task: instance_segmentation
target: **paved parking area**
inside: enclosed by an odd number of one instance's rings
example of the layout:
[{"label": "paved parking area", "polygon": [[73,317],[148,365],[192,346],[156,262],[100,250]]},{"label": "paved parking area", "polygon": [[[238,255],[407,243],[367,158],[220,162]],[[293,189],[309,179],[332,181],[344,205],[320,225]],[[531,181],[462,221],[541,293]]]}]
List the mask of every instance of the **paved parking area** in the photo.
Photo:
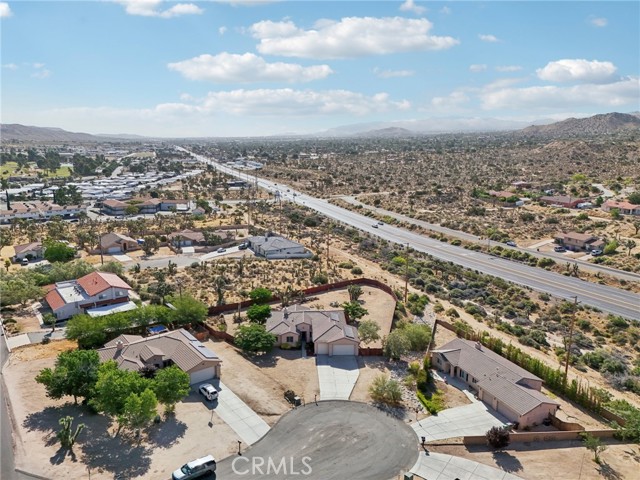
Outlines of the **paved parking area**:
[{"label": "paved parking area", "polygon": [[348,400],[359,376],[359,369],[357,360],[355,356],[339,356],[317,355],[316,362],[320,392],[320,400]]},{"label": "paved parking area", "polygon": [[429,452],[427,453],[421,453],[417,462],[411,470],[411,472],[423,478],[430,480],[518,480],[521,478],[505,471],[470,460],[445,454]]},{"label": "paved parking area", "polygon": [[221,382],[215,381],[212,383],[220,393],[217,402],[214,402],[214,411],[227,425],[233,429],[245,444],[250,445],[256,442],[266,434],[270,429],[268,424],[236,395]]},{"label": "paved parking area", "polygon": [[492,410],[482,402],[478,402],[468,405],[447,409],[413,424],[412,427],[419,438],[423,436],[427,442],[468,435],[484,435],[492,426],[502,426],[510,422],[504,416]]}]

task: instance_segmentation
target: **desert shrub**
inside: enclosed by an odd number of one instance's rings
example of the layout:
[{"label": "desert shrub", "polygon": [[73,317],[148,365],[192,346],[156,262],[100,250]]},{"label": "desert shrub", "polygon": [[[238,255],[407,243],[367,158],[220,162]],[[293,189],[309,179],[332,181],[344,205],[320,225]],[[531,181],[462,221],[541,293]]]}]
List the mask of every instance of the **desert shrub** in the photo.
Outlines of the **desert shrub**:
[{"label": "desert shrub", "polygon": [[351,269],[351,273],[355,275],[361,275],[363,272],[361,268],[356,266]]},{"label": "desert shrub", "polygon": [[391,379],[387,376],[383,375],[378,375],[373,381],[369,389],[369,393],[374,400],[379,402],[391,405],[395,405],[400,402],[402,395],[399,383],[395,380]]},{"label": "desert shrub", "polygon": [[510,442],[510,432],[509,427],[496,427],[494,426],[488,431],[486,433],[487,444],[495,449],[502,449],[508,446]]}]

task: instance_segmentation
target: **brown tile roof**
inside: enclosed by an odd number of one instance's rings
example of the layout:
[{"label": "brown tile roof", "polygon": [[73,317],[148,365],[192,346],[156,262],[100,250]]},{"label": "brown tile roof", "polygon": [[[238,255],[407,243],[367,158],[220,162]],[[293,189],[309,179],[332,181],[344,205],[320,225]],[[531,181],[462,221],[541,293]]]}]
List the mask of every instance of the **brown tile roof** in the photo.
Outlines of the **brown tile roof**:
[{"label": "brown tile roof", "polygon": [[[200,369],[204,366],[221,363],[220,358],[185,330],[180,329],[173,331],[131,341],[128,341],[134,338],[124,338],[127,336],[120,336],[110,342],[103,348],[98,350],[101,361],[115,360],[122,369],[137,370],[143,366],[146,360],[155,355],[160,356],[164,360],[171,360],[180,368],[187,373]],[[117,345],[120,340],[123,344],[120,350]]]},{"label": "brown tile roof", "polygon": [[347,325],[345,316],[343,310],[337,310],[325,311],[309,309],[296,304],[287,308],[287,318],[285,318],[285,310],[273,312],[271,316],[267,321],[265,326],[267,331],[279,335],[290,332],[295,333],[297,325],[306,324],[311,325],[312,339],[315,342],[319,340],[329,343],[339,339],[347,339],[356,342],[360,342],[355,329]]},{"label": "brown tile roof", "polygon": [[89,296],[93,296],[112,287],[121,288],[129,290],[132,288],[127,283],[115,274],[104,272],[93,272],[77,280],[77,282],[86,292]]},{"label": "brown tile roof", "polygon": [[521,416],[528,413],[541,404],[546,404],[559,405],[559,403],[551,399],[540,392],[531,388],[521,385],[516,384],[496,374],[495,374],[477,383],[478,387],[490,394],[513,410]]},{"label": "brown tile roof", "polygon": [[46,301],[54,312],[62,307],[66,304],[64,300],[55,288],[50,290],[45,297]]},{"label": "brown tile roof", "polygon": [[564,204],[575,203],[575,202],[579,203],[586,202],[586,199],[582,198],[566,196],[542,196],[539,200],[546,203],[553,203]]},{"label": "brown tile roof", "polygon": [[111,207],[113,208],[122,207],[126,207],[129,205],[124,202],[117,200],[112,199],[108,199],[103,201],[103,206]]},{"label": "brown tile roof", "polygon": [[30,242],[32,243],[23,244],[14,246],[15,255],[23,252],[25,251],[36,250],[43,248],[41,242]]},{"label": "brown tile roof", "polygon": [[172,240],[175,238],[181,237],[181,238],[198,242],[203,242],[205,238],[203,233],[199,231],[194,231],[187,229],[181,231],[172,233],[167,236],[168,239]]},{"label": "brown tile roof", "polygon": [[134,242],[137,246],[137,241],[134,239],[125,235],[120,234],[116,233],[108,233],[100,237],[100,246],[103,248],[107,248],[116,245],[120,245],[124,242]]},{"label": "brown tile roof", "polygon": [[633,204],[627,201],[618,202],[618,201],[609,200],[604,203],[604,206],[611,208],[618,208],[628,210],[640,209],[640,205]]},{"label": "brown tile roof", "polygon": [[561,232],[557,234],[556,238],[561,238],[565,240],[569,239],[578,241],[583,242],[588,242],[597,238],[589,234],[573,232],[563,233]]}]

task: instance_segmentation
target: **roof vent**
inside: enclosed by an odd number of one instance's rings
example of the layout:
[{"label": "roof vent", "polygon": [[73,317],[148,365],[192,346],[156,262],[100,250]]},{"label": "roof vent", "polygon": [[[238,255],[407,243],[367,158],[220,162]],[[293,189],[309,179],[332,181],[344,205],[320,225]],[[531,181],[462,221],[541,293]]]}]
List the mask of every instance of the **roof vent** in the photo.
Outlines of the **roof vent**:
[{"label": "roof vent", "polygon": [[477,341],[475,344],[475,348],[479,350],[482,350],[482,346],[481,342]]},{"label": "roof vent", "polygon": [[120,340],[119,339],[116,343],[116,349],[119,351],[123,349],[123,342]]},{"label": "roof vent", "polygon": [[289,313],[287,308],[286,306],[283,310],[283,313],[284,319],[288,319],[289,315]]}]

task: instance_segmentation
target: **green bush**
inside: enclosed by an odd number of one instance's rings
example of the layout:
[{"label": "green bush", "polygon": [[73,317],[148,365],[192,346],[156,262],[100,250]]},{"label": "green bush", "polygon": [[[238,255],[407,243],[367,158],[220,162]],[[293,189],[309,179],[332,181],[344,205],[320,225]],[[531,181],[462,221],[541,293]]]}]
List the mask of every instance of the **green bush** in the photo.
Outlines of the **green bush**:
[{"label": "green bush", "polygon": [[419,389],[416,393],[419,400],[429,413],[434,414],[438,413],[446,408],[444,400],[444,396],[442,392],[438,391],[432,394],[425,394],[421,391]]}]

